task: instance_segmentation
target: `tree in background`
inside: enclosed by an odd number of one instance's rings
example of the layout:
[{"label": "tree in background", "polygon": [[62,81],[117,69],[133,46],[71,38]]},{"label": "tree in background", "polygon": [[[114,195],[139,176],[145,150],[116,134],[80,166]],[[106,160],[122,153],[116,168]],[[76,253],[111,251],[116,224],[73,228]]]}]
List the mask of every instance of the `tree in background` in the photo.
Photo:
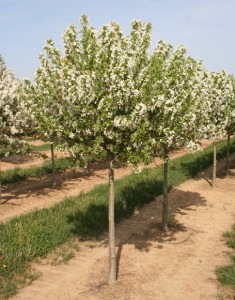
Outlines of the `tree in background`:
[{"label": "tree in background", "polygon": [[233,133],[235,129],[235,80],[234,76],[230,75],[229,78],[229,79],[231,83],[231,97],[229,97],[230,101],[228,109],[228,113],[227,118],[228,116],[228,122],[226,127],[227,137],[227,146],[226,165],[226,170],[225,168],[226,175],[227,177],[229,170],[229,164],[230,146],[230,138]]},{"label": "tree in background", "polygon": [[0,145],[10,146],[9,145],[14,147],[21,143],[19,137],[23,132],[24,120],[21,119],[21,112],[22,108],[21,104],[18,99],[17,90],[19,85],[19,81],[16,78],[13,72],[12,72],[6,67],[2,57],[0,57]]},{"label": "tree in background", "polygon": [[200,127],[201,131],[201,138],[212,139],[214,147],[213,164],[212,182],[212,186],[215,186],[216,182],[216,140],[224,136],[226,132],[226,129],[229,123],[230,108],[232,101],[231,101],[233,96],[232,89],[233,87],[229,76],[224,70],[218,73],[214,72],[206,72],[206,76],[204,80],[206,88],[202,97],[200,112],[201,112],[201,117],[203,121]]},{"label": "tree in background", "polygon": [[140,144],[146,137],[143,147],[145,153],[153,153],[161,157],[164,161],[163,208],[162,226],[165,231],[168,226],[168,169],[169,153],[172,148],[186,146],[192,150],[196,150],[198,146],[196,142],[198,138],[197,132],[199,123],[198,109],[201,92],[203,88],[202,80],[204,75],[204,69],[200,62],[196,62],[190,57],[186,55],[186,50],[183,46],[179,46],[175,51],[171,45],[169,45],[160,40],[151,57],[145,82],[146,97],[143,98],[143,117],[139,125],[136,137]]},{"label": "tree in background", "polygon": [[[0,57],[0,145],[6,147],[11,147],[17,151],[25,145],[25,143],[22,138],[22,137],[29,128],[29,113],[26,107],[24,102],[20,101],[18,89],[20,82],[15,76],[15,74],[7,68],[2,57]],[[0,162],[0,198],[1,196],[1,160]]]}]

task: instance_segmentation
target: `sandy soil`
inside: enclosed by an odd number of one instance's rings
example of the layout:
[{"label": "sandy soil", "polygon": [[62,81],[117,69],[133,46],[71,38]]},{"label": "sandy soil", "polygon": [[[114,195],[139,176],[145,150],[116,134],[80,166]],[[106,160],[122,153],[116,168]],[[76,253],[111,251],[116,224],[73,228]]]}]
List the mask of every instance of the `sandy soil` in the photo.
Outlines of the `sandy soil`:
[{"label": "sandy soil", "polygon": [[218,178],[217,187],[213,189],[208,182],[208,173],[203,174],[182,184],[173,190],[170,194],[171,212],[175,219],[168,233],[163,234],[159,229],[162,203],[162,196],[158,197],[151,203],[146,205],[131,218],[118,224],[116,229],[118,270],[118,283],[112,287],[107,285],[108,256],[107,239],[107,234],[103,235],[99,241],[91,243],[81,242],[81,251],[68,264],[54,267],[47,264],[36,265],[36,269],[42,273],[42,277],[24,289],[13,299],[21,300],[38,299],[60,300],[67,299],[101,299],[135,299],[144,300],[222,299],[233,299],[232,294],[227,293],[225,298],[220,298],[224,290],[218,285],[214,271],[216,267],[224,264],[229,260],[226,254],[229,250],[222,239],[222,233],[229,229],[234,221],[235,201],[234,169],[228,178]]},{"label": "sandy soil", "polygon": [[[39,178],[33,178],[14,184],[5,185],[2,189],[2,203],[0,207],[0,222],[20,214],[25,213],[34,209],[39,209],[47,207],[61,201],[66,197],[77,195],[82,192],[87,192],[99,184],[106,183],[108,179],[107,164],[96,165],[91,173],[77,170],[76,169],[57,174],[57,187],[52,189],[52,179],[51,175]],[[117,168],[115,171],[115,178],[118,179],[133,172],[133,168],[129,166],[124,168]],[[179,149],[172,152],[171,154],[171,158],[175,158],[183,155],[188,152]],[[163,162],[157,157],[154,162],[147,167],[155,167]],[[40,163],[36,159],[36,164]],[[25,165],[24,162],[20,167]]]},{"label": "sandy soil", "polygon": [[[107,233],[103,234],[97,242],[80,242],[80,250],[75,257],[65,265],[53,266],[45,261],[39,264],[34,264],[34,268],[41,273],[41,277],[29,286],[23,289],[12,299],[25,300],[54,300],[75,299],[98,300],[118,299],[143,300],[226,299],[234,299],[231,292],[219,286],[214,272],[217,266],[225,264],[229,261],[227,253],[231,250],[226,246],[222,236],[223,232],[230,229],[235,219],[235,186],[234,182],[235,170],[235,154],[232,158],[233,164],[230,174],[227,178],[219,177],[215,188],[211,187],[209,178],[211,173],[211,169],[199,174],[197,178],[189,180],[172,190],[169,197],[172,217],[172,225],[167,233],[162,233],[159,229],[162,207],[162,196],[157,197],[154,201],[140,209],[129,219],[125,220],[116,226],[116,239],[118,270],[118,283],[112,286],[107,286],[108,260],[108,245]],[[38,188],[25,189],[21,186],[18,193],[8,189],[6,195],[13,197],[0,207],[6,212],[1,212],[1,220],[26,212],[37,207],[41,208],[59,201],[67,195],[77,194],[79,190],[90,190],[94,185],[107,181],[107,171],[103,169],[95,171],[93,175],[68,180],[62,183],[59,189],[54,190],[47,187],[42,189]],[[120,177],[129,173],[131,169],[118,169],[116,177]],[[224,162],[220,162],[218,170],[224,169]],[[173,155],[181,155],[180,152]]]}]

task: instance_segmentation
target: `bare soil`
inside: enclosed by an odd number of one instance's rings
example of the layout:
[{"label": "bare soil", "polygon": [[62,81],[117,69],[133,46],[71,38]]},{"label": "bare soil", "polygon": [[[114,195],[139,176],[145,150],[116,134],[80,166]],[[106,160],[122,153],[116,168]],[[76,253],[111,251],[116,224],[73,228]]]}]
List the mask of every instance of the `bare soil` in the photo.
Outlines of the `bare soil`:
[{"label": "bare soil", "polygon": [[[57,184],[56,189],[52,187],[52,175],[47,175],[40,178],[31,178],[15,184],[11,184],[3,186],[2,191],[2,203],[0,207],[0,222],[6,221],[8,219],[23,213],[26,213],[34,209],[39,209],[51,206],[56,203],[61,201],[66,197],[77,195],[82,192],[86,192],[92,189],[99,184],[107,183],[108,178],[107,167],[107,163],[100,163],[93,166],[93,169],[89,172],[75,168],[64,172],[57,173]],[[23,157],[23,163],[19,163],[18,158],[13,157],[9,157],[9,162],[7,167],[5,164],[5,169],[9,169],[13,167],[8,165],[11,164],[23,168],[29,167],[32,165],[41,165],[44,159],[34,157],[31,162],[25,162]],[[130,174],[133,172],[133,168],[130,166],[126,167],[122,167],[115,169],[115,180]],[[185,150],[179,149],[171,152],[171,158],[176,158],[183,155],[188,152]],[[155,167],[163,162],[157,157],[154,162],[147,167]],[[51,153],[47,153],[49,158]],[[206,141],[204,145],[209,144]]]},{"label": "bare soil", "polygon": [[[66,265],[52,266],[46,260],[32,266],[42,275],[28,287],[23,288],[13,299],[22,300],[49,300],[80,299],[93,300],[124,299],[143,300],[224,299],[233,299],[233,291],[223,288],[218,284],[215,273],[217,267],[225,264],[229,261],[228,254],[231,250],[227,247],[222,237],[222,233],[230,229],[235,220],[235,155],[231,155],[232,165],[228,178],[223,177],[224,161],[219,163],[218,177],[216,187],[212,188],[210,184],[211,168],[200,174],[195,178],[187,181],[173,189],[169,196],[172,219],[170,229],[165,233],[161,232],[159,225],[161,220],[162,202],[162,196],[157,197],[153,202],[144,206],[130,218],[116,225],[116,242],[118,269],[118,283],[112,286],[107,286],[108,266],[108,238],[107,233],[103,234],[98,241],[90,242],[80,242],[80,251]],[[77,194],[82,191],[87,191],[96,185],[107,181],[107,173],[105,169],[95,170],[92,175],[82,176],[61,182],[60,187],[54,190],[39,182],[39,186],[35,188],[35,182],[12,188],[7,187],[4,196],[11,196],[2,206],[0,214],[2,222],[15,215],[26,212],[32,209],[46,207],[70,195]],[[132,172],[131,168],[119,168],[116,173],[116,179]],[[172,157],[184,154],[180,151],[173,153]]]}]

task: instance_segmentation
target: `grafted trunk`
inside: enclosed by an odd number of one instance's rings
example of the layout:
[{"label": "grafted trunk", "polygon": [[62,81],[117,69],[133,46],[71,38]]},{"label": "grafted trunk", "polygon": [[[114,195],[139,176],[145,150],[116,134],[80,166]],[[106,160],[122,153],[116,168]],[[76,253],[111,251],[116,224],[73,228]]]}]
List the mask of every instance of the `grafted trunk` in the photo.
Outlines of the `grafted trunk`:
[{"label": "grafted trunk", "polygon": [[116,258],[115,239],[115,217],[114,213],[115,205],[115,201],[114,180],[114,175],[113,162],[114,161],[110,160],[109,169],[109,284],[112,284],[116,282],[116,276],[117,278],[116,271]]},{"label": "grafted trunk", "polygon": [[216,158],[217,160],[216,156],[217,154],[216,145],[216,141],[214,138],[213,143],[213,165],[212,180],[212,187],[215,187],[216,185],[216,174],[217,162]]},{"label": "grafted trunk", "polygon": [[162,223],[162,228],[164,231],[168,229],[168,195],[168,160],[165,160],[164,163],[164,174],[163,191],[163,206]]},{"label": "grafted trunk", "polygon": [[51,156],[52,172],[52,187],[55,188],[56,186],[56,181],[55,166],[54,151],[54,144],[51,142],[50,146],[51,150]]},{"label": "grafted trunk", "polygon": [[227,147],[226,162],[226,171],[225,169],[226,173],[226,176],[228,176],[229,168],[229,163],[230,147],[230,130],[228,130],[227,133]]}]

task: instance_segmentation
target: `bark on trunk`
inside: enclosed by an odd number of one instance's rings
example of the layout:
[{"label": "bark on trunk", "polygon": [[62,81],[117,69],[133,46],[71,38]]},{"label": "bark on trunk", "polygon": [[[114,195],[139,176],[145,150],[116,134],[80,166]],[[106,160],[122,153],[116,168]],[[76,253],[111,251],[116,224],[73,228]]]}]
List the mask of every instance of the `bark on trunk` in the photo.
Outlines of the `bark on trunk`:
[{"label": "bark on trunk", "polygon": [[1,158],[0,161],[0,203],[1,205],[2,197],[2,176],[1,163]]},{"label": "bark on trunk", "polygon": [[217,150],[216,152],[216,141],[214,138],[213,143],[213,167],[212,182],[212,187],[215,187],[216,185],[216,169],[217,165],[216,156],[217,152],[216,154]]},{"label": "bark on trunk", "polygon": [[109,284],[112,284],[116,282],[116,276],[117,278],[116,271],[116,258],[115,239],[115,219],[114,212],[115,204],[114,183],[114,173],[113,164],[112,166],[113,161],[111,159],[109,167]]},{"label": "bark on trunk", "polygon": [[164,174],[163,191],[163,207],[162,224],[162,228],[164,231],[168,229],[168,160],[166,161],[164,161]]},{"label": "bark on trunk", "polygon": [[56,186],[56,181],[55,166],[54,151],[54,144],[51,142],[50,146],[51,150],[51,156],[52,172],[52,187],[55,188]]},{"label": "bark on trunk", "polygon": [[227,148],[226,163],[226,176],[228,176],[229,170],[229,163],[230,147],[230,132],[228,129],[227,134]]}]

